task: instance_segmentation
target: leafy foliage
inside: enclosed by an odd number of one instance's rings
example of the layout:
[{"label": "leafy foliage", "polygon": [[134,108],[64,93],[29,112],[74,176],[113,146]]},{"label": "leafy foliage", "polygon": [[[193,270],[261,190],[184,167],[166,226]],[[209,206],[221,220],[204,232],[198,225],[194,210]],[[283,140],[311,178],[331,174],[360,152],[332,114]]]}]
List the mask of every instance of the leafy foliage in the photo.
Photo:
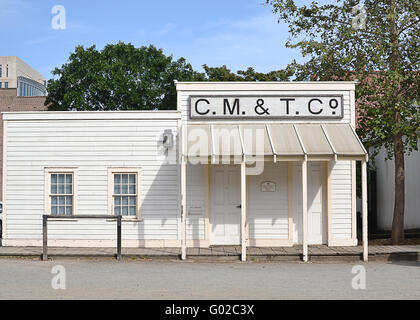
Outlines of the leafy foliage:
[{"label": "leafy foliage", "polygon": [[210,67],[205,64],[204,63],[203,68],[206,74],[203,74],[203,80],[210,81],[288,81],[293,74],[294,74],[294,70],[291,66],[283,70],[272,71],[267,73],[256,72],[251,66],[246,70],[240,70],[234,73],[224,65],[220,67]]},{"label": "leafy foliage", "polygon": [[170,56],[166,56],[162,51],[153,46],[136,48],[132,45],[120,42],[114,45],[109,44],[100,51],[94,46],[87,48],[77,46],[66,64],[59,68],[54,69],[52,73],[58,78],[49,80],[47,89],[48,95],[46,102],[50,110],[125,110],[176,109],[176,92],[173,80],[190,81],[201,77],[183,57],[175,61]]},{"label": "leafy foliage", "polygon": [[392,244],[400,244],[404,238],[405,168],[404,155],[418,149],[418,134],[420,115],[419,107],[420,59],[420,2],[409,0],[364,0],[362,8],[357,0],[337,0],[321,5],[314,1],[307,5],[297,6],[293,0],[266,0],[283,21],[289,25],[290,38],[285,46],[300,49],[307,62],[302,65],[292,61],[292,65],[296,70],[296,80],[359,80],[356,95],[359,115],[357,129],[365,144],[372,147],[374,156],[382,146],[386,149],[388,159],[395,158],[395,185],[394,214],[392,230]]},{"label": "leafy foliage", "polygon": [[337,0],[320,6],[315,0],[307,5],[297,6],[294,0],[267,0],[281,20],[288,24],[290,36],[286,44],[287,47],[300,49],[307,62],[299,65],[295,60],[291,64],[296,70],[296,80],[359,80],[356,93],[359,114],[358,121],[358,132],[366,145],[374,147],[375,153],[383,146],[387,149],[389,159],[394,156],[394,136],[404,136],[404,151],[408,153],[417,147],[418,136],[416,132],[419,127],[419,102],[420,30],[420,5],[419,1],[403,0],[366,0],[363,4],[366,15],[366,23],[364,28],[355,27],[356,18],[362,13],[358,10],[359,0]]}]

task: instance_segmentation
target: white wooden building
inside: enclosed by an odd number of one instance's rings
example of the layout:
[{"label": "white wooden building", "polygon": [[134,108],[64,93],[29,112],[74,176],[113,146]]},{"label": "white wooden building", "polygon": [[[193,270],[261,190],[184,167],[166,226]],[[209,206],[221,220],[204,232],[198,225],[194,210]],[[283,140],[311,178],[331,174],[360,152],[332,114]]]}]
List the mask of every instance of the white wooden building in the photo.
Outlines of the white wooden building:
[{"label": "white wooden building", "polygon": [[[57,216],[48,225],[48,240],[50,246],[116,246],[115,220],[77,219],[81,215],[123,215],[123,247],[182,247],[182,257],[186,258],[186,246],[207,247],[215,245],[241,245],[244,260],[247,246],[284,246],[303,245],[303,258],[307,259],[308,245],[356,246],[356,202],[355,161],[360,160],[365,170],[367,154],[354,130],[355,124],[354,82],[199,82],[195,83],[177,82],[177,111],[88,112],[37,112],[4,114],[3,183],[4,187],[3,242],[5,246],[38,246],[42,244],[42,215],[47,214]],[[362,169],[364,180],[364,258],[367,260],[366,171]],[[74,219],[59,219],[64,215],[75,215]]]},{"label": "white wooden building", "polygon": [[[376,180],[377,192],[377,228],[380,230],[391,230],[392,226],[395,194],[394,182],[395,176],[395,164],[394,160],[385,161],[386,152],[383,147],[375,159]],[[420,185],[420,151],[414,151],[409,155],[405,155],[405,202],[404,229],[420,229],[420,199],[419,195]],[[418,143],[420,146],[420,139]]]}]

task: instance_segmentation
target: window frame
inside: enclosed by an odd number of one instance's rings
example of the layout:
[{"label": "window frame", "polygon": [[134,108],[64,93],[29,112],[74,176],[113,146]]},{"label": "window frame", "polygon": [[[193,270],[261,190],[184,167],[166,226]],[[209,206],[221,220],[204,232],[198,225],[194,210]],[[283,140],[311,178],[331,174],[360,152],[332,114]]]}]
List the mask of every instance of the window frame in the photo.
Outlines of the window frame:
[{"label": "window frame", "polygon": [[141,180],[142,168],[136,167],[109,167],[108,170],[108,215],[114,216],[114,197],[116,196],[114,193],[114,174],[136,174],[136,215],[132,216],[127,216],[121,215],[123,220],[137,221],[141,219],[141,204],[142,200],[141,191]]},{"label": "window frame", "polygon": [[[61,167],[53,168],[47,167],[49,168],[44,168],[45,181],[44,186],[45,184],[44,195],[44,206],[45,214],[52,215],[51,210],[51,200],[52,196],[62,196],[60,195],[51,194],[51,174],[72,174],[72,214],[67,216],[73,216],[77,214],[77,200],[78,190],[77,186],[78,176],[78,168],[70,167],[65,167],[67,168]],[[61,215],[56,215],[59,216]]]}]

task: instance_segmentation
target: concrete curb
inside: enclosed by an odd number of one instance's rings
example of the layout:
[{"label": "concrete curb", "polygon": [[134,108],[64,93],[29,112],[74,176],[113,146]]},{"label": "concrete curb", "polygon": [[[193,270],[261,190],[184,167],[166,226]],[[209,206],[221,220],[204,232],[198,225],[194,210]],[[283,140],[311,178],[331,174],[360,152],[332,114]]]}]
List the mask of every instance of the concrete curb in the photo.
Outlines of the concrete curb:
[{"label": "concrete curb", "polygon": [[[375,254],[369,255],[369,261],[376,262],[401,261],[420,261],[420,254],[416,252],[403,252],[399,253],[391,253]],[[314,254],[309,256],[309,262],[361,262],[362,258],[361,254],[346,254],[318,255]],[[302,262],[302,255],[248,255],[247,262]],[[240,261],[240,255],[236,254],[228,255],[188,255],[187,261],[210,262],[227,262]],[[62,259],[116,259],[116,254],[49,254],[49,260]],[[180,255],[176,254],[152,255],[122,254],[122,260],[180,260]],[[0,258],[24,258],[41,260],[42,255],[36,254],[7,253],[5,254],[0,254]]]}]

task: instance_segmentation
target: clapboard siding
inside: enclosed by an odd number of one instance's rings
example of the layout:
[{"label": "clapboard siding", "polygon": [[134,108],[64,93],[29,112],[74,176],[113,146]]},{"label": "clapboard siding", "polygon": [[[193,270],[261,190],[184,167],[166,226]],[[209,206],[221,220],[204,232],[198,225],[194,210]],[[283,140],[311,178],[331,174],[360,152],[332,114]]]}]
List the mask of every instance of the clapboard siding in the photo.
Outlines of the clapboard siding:
[{"label": "clapboard siding", "polygon": [[338,161],[334,163],[330,163],[331,174],[332,192],[332,233],[334,238],[350,239],[352,235],[352,198],[351,161]]},{"label": "clapboard siding", "polygon": [[[7,206],[6,239],[42,239],[42,215],[45,211],[44,204],[44,167],[74,167],[78,168],[77,190],[77,214],[108,214],[108,167],[142,167],[141,184],[141,217],[145,220],[141,222],[123,221],[123,240],[178,240],[180,211],[179,210],[180,197],[176,145],[165,156],[161,141],[164,129],[171,129],[176,136],[178,129],[178,118],[173,116],[173,120],[150,119],[146,120],[137,119],[111,120],[104,119],[92,120],[54,120],[34,121],[28,120],[8,121],[7,130],[7,159],[6,198]],[[49,230],[49,239],[66,240],[116,240],[116,221],[78,219],[74,221],[50,221],[48,226]]]},{"label": "clapboard siding", "polygon": [[[264,165],[264,170],[262,174],[258,175],[252,175],[248,176],[248,189],[249,227],[251,239],[288,239],[288,203],[287,180],[287,163],[276,163],[266,162]],[[276,183],[276,192],[261,192],[261,183],[267,181]]]},{"label": "clapboard siding", "polygon": [[189,165],[187,167],[187,216],[187,239],[201,240],[205,238],[204,221],[205,216],[206,196],[206,167],[202,165]]}]

